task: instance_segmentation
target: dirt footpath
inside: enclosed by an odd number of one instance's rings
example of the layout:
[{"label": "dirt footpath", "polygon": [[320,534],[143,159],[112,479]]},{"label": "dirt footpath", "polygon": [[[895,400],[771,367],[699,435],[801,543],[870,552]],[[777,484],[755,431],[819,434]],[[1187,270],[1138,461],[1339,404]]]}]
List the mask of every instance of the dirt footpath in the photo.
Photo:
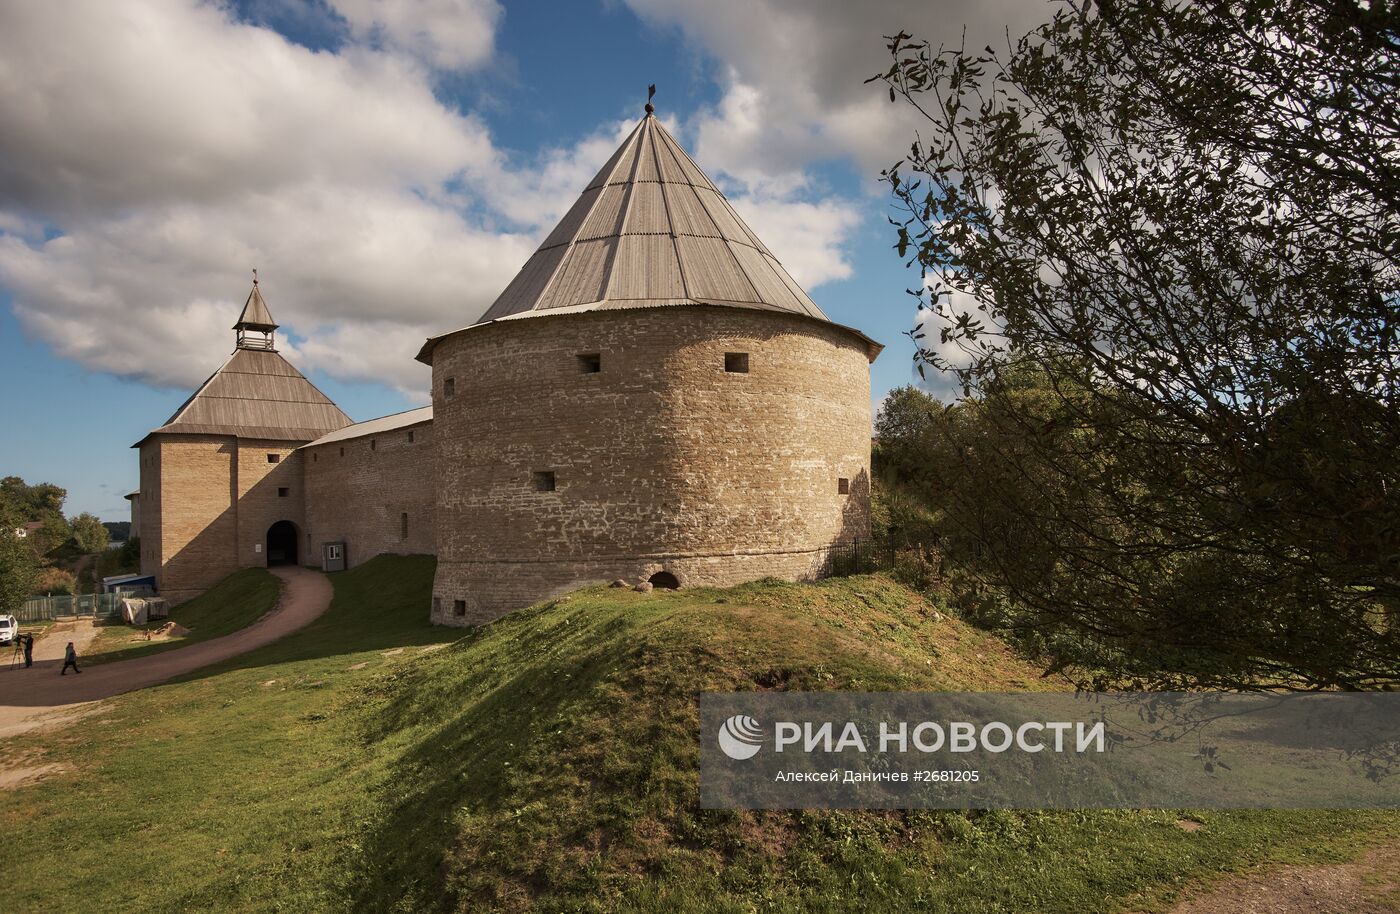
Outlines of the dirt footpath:
[{"label": "dirt footpath", "polygon": [[60,726],[90,711],[62,707],[78,705],[159,683],[266,645],[308,625],[328,608],[333,590],[327,578],[322,574],[295,566],[269,569],[283,581],[276,609],[246,628],[223,637],[150,656],[85,668],[83,674],[60,676],[63,647],[77,632],[57,632],[43,641],[58,639],[58,652],[53,659],[40,660],[36,640],[36,661],[32,669],[0,669],[0,737]]},{"label": "dirt footpath", "polygon": [[98,629],[89,618],[69,623],[57,623],[35,642],[33,655],[35,662],[56,660],[61,661],[65,655],[67,642],[73,642],[80,659],[98,633]]},{"label": "dirt footpath", "polygon": [[1389,845],[1372,849],[1351,862],[1339,864],[1272,866],[1225,878],[1208,889],[1193,894],[1170,909],[1168,914],[1339,914],[1400,914],[1400,845]]}]

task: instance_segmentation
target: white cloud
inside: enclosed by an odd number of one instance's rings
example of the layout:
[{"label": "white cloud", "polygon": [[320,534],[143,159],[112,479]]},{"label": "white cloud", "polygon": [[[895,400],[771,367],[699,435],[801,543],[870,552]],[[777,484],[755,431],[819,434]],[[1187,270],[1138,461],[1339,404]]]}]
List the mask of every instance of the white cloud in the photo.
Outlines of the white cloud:
[{"label": "white cloud", "polygon": [[830,281],[849,278],[854,271],[842,247],[862,219],[859,210],[849,202],[836,199],[823,199],[813,203],[795,199],[787,194],[771,194],[758,189],[730,198],[735,209],[801,286],[810,289]]},{"label": "white cloud", "polygon": [[[265,295],[276,320],[303,336],[316,336],[325,328],[336,329],[340,351],[302,347],[314,356],[299,367],[321,368],[343,379],[374,379],[408,388],[423,381],[412,359],[427,332],[470,323],[491,301],[534,247],[529,236],[472,229],[451,209],[428,204],[404,191],[309,184],[213,204],[171,204],[122,218],[84,221],[64,235],[36,246],[0,235],[0,274],[14,294],[16,311],[26,329],[49,342],[59,354],[91,367],[164,385],[184,387],[202,378],[230,347],[232,325],[249,283],[248,267],[260,267]],[[384,322],[415,328],[416,342],[383,332]],[[385,352],[392,346],[398,370],[385,372]]]},{"label": "white cloud", "polygon": [[679,28],[690,40],[722,63],[721,79],[726,91],[718,107],[697,117],[699,156],[743,179],[790,179],[812,161],[830,158],[848,158],[872,178],[902,155],[912,137],[908,106],[891,104],[882,84],[865,85],[864,80],[890,66],[883,37],[904,30],[936,44],[960,45],[965,28],[969,48],[1005,44],[1005,29],[1014,37],[1051,15],[1048,0],[889,0],[876,4],[834,0],[708,0],[703,5],[683,0],[624,0],[637,13],[656,25]]},{"label": "white cloud", "polygon": [[[309,51],[266,29],[239,23],[213,4],[125,0],[121,3],[6,4],[0,10],[0,274],[25,329],[85,366],[162,385],[189,387],[208,374],[230,347],[230,327],[248,287],[248,268],[260,267],[273,315],[302,338],[303,369],[322,368],[341,378],[382,380],[408,390],[425,382],[413,356],[425,335],[474,321],[525,260],[549,217],[572,199],[549,205],[544,196],[558,189],[507,163],[482,122],[449,109],[434,98],[427,71],[407,58],[352,45],[339,54]],[[579,188],[610,151],[604,138],[592,138],[578,149],[552,151],[544,171],[555,183],[576,178]]]},{"label": "white cloud", "polygon": [[864,81],[890,64],[884,36],[905,30],[936,44],[960,45],[966,27],[968,47],[1005,43],[1005,30],[1016,36],[1051,14],[1048,0],[891,0],[876,5],[845,0],[710,0],[702,5],[684,0],[625,0],[628,6],[653,25],[677,29],[718,63],[723,94],[717,106],[696,113],[686,124],[696,138],[697,159],[715,175],[730,178],[735,206],[796,278],[808,288],[852,274],[843,248],[857,225],[862,205],[833,196],[819,197],[812,186],[812,165],[825,160],[850,161],[861,172],[872,195],[880,193],[877,174],[906,153],[915,125],[906,104],[891,104],[883,86]]},{"label": "white cloud", "polygon": [[482,65],[491,58],[494,48],[494,33],[503,11],[495,0],[329,0],[330,5],[349,23],[352,32],[357,38],[405,52],[434,67],[445,70],[464,70]]},{"label": "white cloud", "polygon": [[494,154],[483,124],[443,108],[421,72],[401,58],[352,48],[341,54],[311,52],[268,30],[234,22],[217,6],[192,2],[72,0],[68,2],[4,4],[0,18],[0,200],[62,218],[174,201],[209,201],[255,189],[267,191],[312,178],[349,185],[383,181],[431,186],[461,168],[489,167]]},{"label": "white cloud", "polygon": [[[434,71],[479,67],[490,60],[502,12],[494,0],[330,0],[354,39],[337,52],[308,50],[265,28],[238,21],[224,5],[198,0],[65,0],[0,5],[0,277],[26,330],[87,367],[160,385],[188,388],[204,378],[228,351],[233,321],[256,265],[273,314],[294,335],[300,367],[421,391],[427,376],[412,358],[425,336],[468,324],[483,311],[636,121],[631,117],[610,121],[577,143],[543,150],[523,161],[500,150],[482,119],[447,107],[433,93]],[[698,160],[725,183],[737,210],[807,288],[852,275],[845,247],[860,218],[854,203],[817,193],[807,175],[809,162],[827,155],[860,157],[895,120],[859,81],[880,58],[878,27],[861,20],[858,34],[872,34],[874,55],[855,54],[846,31],[860,17],[846,5],[720,0],[718,10],[658,0],[632,0],[652,20],[678,25],[725,63],[723,101],[689,121],[681,132],[699,137]]]}]

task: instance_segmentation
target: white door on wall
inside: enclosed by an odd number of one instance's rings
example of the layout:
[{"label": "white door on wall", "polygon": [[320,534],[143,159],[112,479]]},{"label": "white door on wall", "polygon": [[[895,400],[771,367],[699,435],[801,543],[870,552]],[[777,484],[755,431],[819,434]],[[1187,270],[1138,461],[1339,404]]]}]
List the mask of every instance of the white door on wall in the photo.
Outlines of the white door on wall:
[{"label": "white door on wall", "polygon": [[325,543],[323,547],[322,569],[327,572],[345,570],[345,543]]}]

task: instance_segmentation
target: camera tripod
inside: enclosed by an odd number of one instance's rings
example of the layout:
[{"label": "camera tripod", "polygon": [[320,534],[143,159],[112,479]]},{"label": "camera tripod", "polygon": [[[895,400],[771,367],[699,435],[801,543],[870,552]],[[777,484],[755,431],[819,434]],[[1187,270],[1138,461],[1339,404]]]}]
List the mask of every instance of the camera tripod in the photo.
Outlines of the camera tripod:
[{"label": "camera tripod", "polygon": [[14,669],[23,659],[23,642],[17,634],[12,641],[13,647],[11,658],[10,669]]}]

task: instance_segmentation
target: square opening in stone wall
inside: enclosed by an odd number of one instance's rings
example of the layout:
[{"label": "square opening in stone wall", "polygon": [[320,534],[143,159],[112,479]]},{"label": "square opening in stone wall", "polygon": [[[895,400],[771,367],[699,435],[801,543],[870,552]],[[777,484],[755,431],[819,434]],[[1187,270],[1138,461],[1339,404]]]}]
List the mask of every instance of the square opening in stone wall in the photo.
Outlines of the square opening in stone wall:
[{"label": "square opening in stone wall", "polygon": [[455,378],[448,377],[444,381],[444,386],[443,388],[444,398],[454,398],[456,393],[455,382]]},{"label": "square opening in stone wall", "polygon": [[279,487],[277,490],[278,497],[289,497],[290,491],[288,487]]},{"label": "square opening in stone wall", "polygon": [[536,471],[532,474],[534,488],[536,491],[547,492],[556,490],[556,484],[555,473],[552,471]]},{"label": "square opening in stone wall", "polygon": [[599,373],[601,370],[601,353],[586,353],[577,355],[577,359],[579,367],[581,373]]},{"label": "square opening in stone wall", "polygon": [[463,617],[466,615],[466,601],[459,599],[453,601],[453,606],[454,616]]},{"label": "square opening in stone wall", "polygon": [[742,352],[725,352],[725,371],[729,373],[749,373],[749,354]]},{"label": "square opening in stone wall", "polygon": [[842,477],[838,479],[838,494],[850,494],[850,482],[849,478]]},{"label": "square opening in stone wall", "polygon": [[272,464],[276,464],[280,462],[280,454],[270,453],[266,455],[267,463]]}]

